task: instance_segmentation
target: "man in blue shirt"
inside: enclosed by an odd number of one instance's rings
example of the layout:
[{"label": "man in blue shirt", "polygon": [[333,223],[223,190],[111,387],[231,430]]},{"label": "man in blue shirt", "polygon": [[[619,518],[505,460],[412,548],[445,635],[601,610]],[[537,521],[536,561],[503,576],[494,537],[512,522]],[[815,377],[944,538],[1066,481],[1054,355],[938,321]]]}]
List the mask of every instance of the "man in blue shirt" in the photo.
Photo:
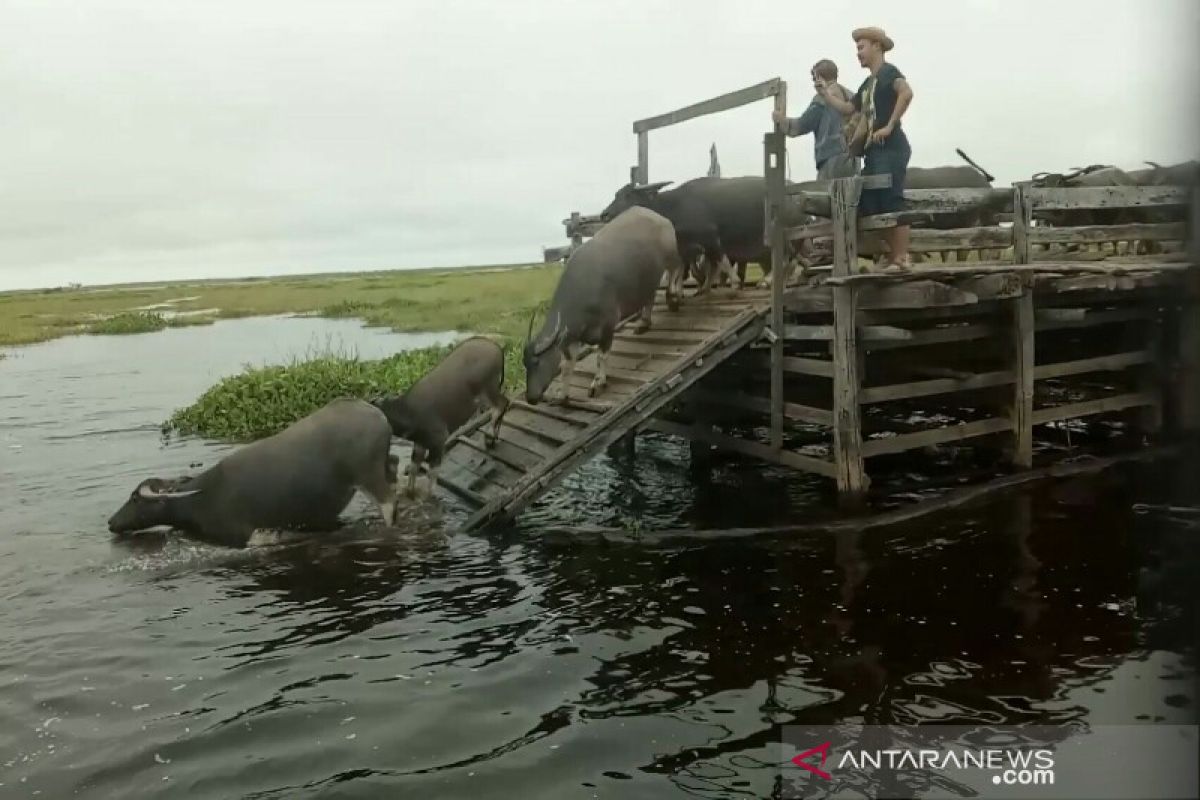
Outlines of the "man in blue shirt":
[{"label": "man in blue shirt", "polygon": [[773,112],[773,119],[790,138],[812,133],[814,137],[814,157],[818,180],[847,177],[857,174],[859,166],[858,160],[849,158],[843,133],[847,116],[826,101],[824,93],[829,92],[845,102],[852,102],[853,95],[836,81],[838,73],[836,65],[828,59],[822,59],[812,67],[811,74],[816,92],[809,106],[799,118],[788,118],[781,112]]}]

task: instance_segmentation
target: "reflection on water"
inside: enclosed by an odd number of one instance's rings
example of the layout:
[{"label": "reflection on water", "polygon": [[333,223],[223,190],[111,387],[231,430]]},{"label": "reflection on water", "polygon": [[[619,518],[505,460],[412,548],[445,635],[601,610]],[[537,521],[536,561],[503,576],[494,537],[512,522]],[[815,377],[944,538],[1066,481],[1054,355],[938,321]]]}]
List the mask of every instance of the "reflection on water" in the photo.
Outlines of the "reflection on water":
[{"label": "reflection on water", "polygon": [[0,796],[173,797],[419,797],[764,797],[775,788],[781,725],[848,722],[1195,722],[1196,519],[1130,510],[1135,503],[1200,506],[1198,458],[1062,482],[901,528],[819,537],[691,541],[667,548],[538,538],[539,525],[555,523],[670,525],[807,521],[828,492],[821,483],[745,463],[721,463],[707,482],[688,473],[685,447],[670,439],[646,439],[632,464],[599,457],[535,507],[517,528],[485,537],[454,533],[455,508],[411,505],[395,530],[383,530],[361,497],[346,513],[351,525],[332,537],[266,537],[248,551],[228,552],[160,534],[113,540],[103,522],[141,476],[211,463],[224,446],[159,438],[158,422],[245,361],[287,360],[331,332],[369,357],[428,342],[342,323],[305,319],[239,321],[132,337],[67,339],[24,350],[0,363],[0,689]]}]

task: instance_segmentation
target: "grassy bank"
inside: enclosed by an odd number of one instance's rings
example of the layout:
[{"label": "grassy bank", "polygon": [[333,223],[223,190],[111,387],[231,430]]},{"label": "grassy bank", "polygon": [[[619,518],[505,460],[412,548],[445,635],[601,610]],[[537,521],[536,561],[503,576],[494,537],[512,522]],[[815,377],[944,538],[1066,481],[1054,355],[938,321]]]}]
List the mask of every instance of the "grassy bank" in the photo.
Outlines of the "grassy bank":
[{"label": "grassy bank", "polygon": [[[488,331],[509,335],[523,333],[529,311],[552,291],[558,267],[537,265],[518,269],[468,269],[407,271],[215,281],[187,281],[171,283],[0,293],[0,346],[27,344],[75,334],[140,332],[161,329],[151,316],[163,317],[163,327],[209,323],[217,319],[295,313],[313,313],[326,316],[362,318],[371,324],[390,327],[397,331],[456,330]],[[168,311],[187,316],[167,316]]]},{"label": "grassy bank", "polygon": [[[0,294],[0,345],[28,343],[73,334],[120,334],[145,333],[182,325],[208,324],[220,318],[297,313],[364,320],[368,324],[405,332],[454,330],[494,335],[506,348],[506,385],[513,390],[524,385],[519,352],[531,313],[549,298],[561,269],[556,266],[537,265],[527,268],[374,273],[216,282],[200,282]],[[399,354],[383,360],[364,360],[338,353],[325,353],[286,365],[250,369],[218,382],[192,404],[175,412],[163,425],[165,431],[233,441],[247,441],[273,434],[339,396],[367,397],[403,391],[447,354],[449,347],[433,347]],[[166,316],[165,310],[188,315]]]}]

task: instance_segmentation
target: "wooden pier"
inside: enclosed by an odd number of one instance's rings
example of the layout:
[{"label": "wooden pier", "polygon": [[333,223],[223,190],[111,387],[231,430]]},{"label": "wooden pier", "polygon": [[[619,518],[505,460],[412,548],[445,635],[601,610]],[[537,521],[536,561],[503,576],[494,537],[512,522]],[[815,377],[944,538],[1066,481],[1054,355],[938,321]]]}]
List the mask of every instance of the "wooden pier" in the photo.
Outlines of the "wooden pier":
[{"label": "wooden pier", "polygon": [[[619,331],[609,361],[607,389],[587,400],[595,356],[580,361],[569,405],[528,405],[516,398],[493,449],[483,444],[482,418],[453,438],[438,481],[471,508],[467,529],[511,518],[586,460],[641,429],[687,437],[697,459],[714,447],[832,478],[842,496],[854,497],[869,489],[870,459],[965,440],[994,446],[1016,470],[1033,466],[1035,427],[1119,413],[1150,437],[1200,432],[1200,272],[1196,250],[1200,202],[1194,187],[1043,188],[1028,182],[997,189],[908,191],[904,213],[859,218],[857,208],[862,186],[878,178],[834,180],[825,198],[830,216],[816,224],[786,230],[775,223],[792,187],[784,181],[785,137],[777,130],[764,136],[764,164],[768,187],[767,242],[775,276],[784,272],[787,242],[823,242],[833,253],[832,265],[793,274],[794,286],[777,279],[770,288],[715,288],[703,296],[686,295],[681,309],[671,313],[660,300],[649,332]],[[639,163],[631,172],[636,183],[648,183],[649,130],[771,97],[780,108],[787,86],[776,79],[636,124]],[[923,263],[904,273],[870,272],[858,255],[888,226],[911,223],[913,253],[941,254],[943,263]],[[1049,227],[1047,212],[1081,209],[1160,210],[1155,222],[1105,226]],[[938,228],[938,221],[985,203],[1011,211],[1011,224],[959,229]],[[575,246],[599,227],[595,219],[574,213],[567,229]],[[1121,244],[1154,241],[1161,252],[1152,257],[1121,254]],[[966,250],[1002,252],[1000,260],[944,262]],[[1110,253],[1059,254],[1058,245],[1112,248]],[[933,418],[925,425],[896,419]]]}]

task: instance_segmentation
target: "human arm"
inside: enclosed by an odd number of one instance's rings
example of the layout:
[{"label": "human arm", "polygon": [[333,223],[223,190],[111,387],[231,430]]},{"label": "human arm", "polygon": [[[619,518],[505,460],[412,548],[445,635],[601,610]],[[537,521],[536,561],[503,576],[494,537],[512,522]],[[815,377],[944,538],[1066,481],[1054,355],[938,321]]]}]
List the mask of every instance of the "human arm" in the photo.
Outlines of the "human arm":
[{"label": "human arm", "polygon": [[849,116],[859,109],[859,103],[857,95],[852,95],[852,99],[848,101],[839,96],[839,93],[834,91],[834,87],[822,81],[817,87],[826,103],[844,116]]},{"label": "human arm", "polygon": [[896,94],[896,101],[891,116],[886,125],[874,132],[872,139],[876,142],[882,142],[893,133],[910,104],[913,97],[913,91],[902,74],[898,70],[894,70],[895,76],[892,80],[892,87]]}]

